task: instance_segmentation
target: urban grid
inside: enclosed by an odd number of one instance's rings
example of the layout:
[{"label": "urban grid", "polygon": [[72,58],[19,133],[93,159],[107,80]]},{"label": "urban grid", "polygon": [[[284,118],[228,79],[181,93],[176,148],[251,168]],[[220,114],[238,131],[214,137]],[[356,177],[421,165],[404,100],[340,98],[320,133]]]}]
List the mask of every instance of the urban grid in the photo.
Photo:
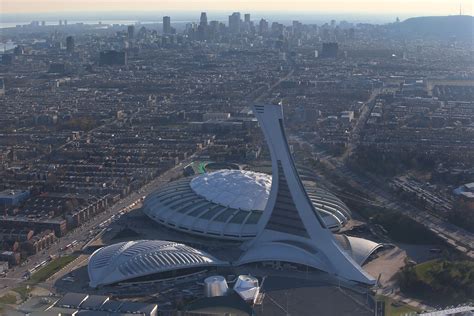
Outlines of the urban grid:
[{"label": "urban grid", "polygon": [[0,315],[473,315],[474,304],[474,17],[466,15],[419,17],[377,24],[330,20],[319,24],[256,18],[254,14],[234,12],[225,20],[211,20],[212,13],[203,12],[190,23],[166,15],[148,23],[59,22],[37,21],[0,30]]}]

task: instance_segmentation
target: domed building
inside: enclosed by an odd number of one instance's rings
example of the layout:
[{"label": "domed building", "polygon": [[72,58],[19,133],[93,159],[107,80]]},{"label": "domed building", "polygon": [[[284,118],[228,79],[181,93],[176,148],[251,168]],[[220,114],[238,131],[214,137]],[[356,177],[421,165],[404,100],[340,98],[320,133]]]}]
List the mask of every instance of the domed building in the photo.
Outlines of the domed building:
[{"label": "domed building", "polygon": [[138,241],[123,242],[107,246],[99,249],[94,252],[89,259],[88,267],[89,283],[90,287],[96,287],[105,285],[116,284],[120,282],[136,282],[165,279],[171,277],[175,278],[179,275],[187,275],[205,270],[206,268],[227,265],[227,263],[219,260],[211,255],[183,244],[168,241],[152,240],[142,240]]},{"label": "domed building", "polygon": [[135,281],[155,279],[171,271],[174,278],[178,274],[194,273],[200,269],[228,265],[232,267],[254,264],[279,264],[307,267],[326,272],[338,278],[373,286],[377,281],[360,266],[382,245],[368,240],[334,233],[344,226],[350,218],[350,211],[337,197],[313,183],[309,183],[300,177],[289,148],[283,124],[283,110],[281,105],[254,105],[254,111],[261,126],[270,151],[272,175],[250,171],[236,170],[220,170],[174,181],[158,189],[146,198],[143,205],[143,212],[153,220],[174,230],[207,237],[241,241],[239,258],[230,262],[224,262],[206,253],[182,244],[164,241],[139,241],[116,244],[99,249],[89,258],[90,285],[94,287],[128,280]]},{"label": "domed building", "polygon": [[[193,234],[222,239],[245,240],[255,237],[257,233],[257,224],[268,201],[272,183],[272,178],[269,174],[242,170],[219,170],[214,172],[202,174],[197,176],[184,178],[170,183],[150,194],[145,200],[143,206],[144,213],[152,219],[173,229]],[[345,225],[350,218],[350,211],[342,201],[326,190],[313,185],[307,185],[306,189],[315,209],[321,216],[329,229],[335,232]]]}]

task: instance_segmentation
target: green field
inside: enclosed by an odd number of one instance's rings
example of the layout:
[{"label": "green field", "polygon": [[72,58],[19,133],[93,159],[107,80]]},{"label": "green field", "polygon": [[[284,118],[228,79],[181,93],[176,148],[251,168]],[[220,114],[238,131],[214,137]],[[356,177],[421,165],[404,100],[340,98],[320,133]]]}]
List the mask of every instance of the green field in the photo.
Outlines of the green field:
[{"label": "green field", "polygon": [[451,304],[464,303],[468,301],[474,301],[474,262],[463,260],[452,261],[444,260],[434,260],[413,266],[404,268],[400,275],[400,284],[403,291],[419,298],[443,304]]},{"label": "green field", "polygon": [[63,256],[53,260],[48,264],[37,271],[37,272],[33,273],[29,280],[26,282],[29,284],[35,284],[43,282],[55,273],[63,268],[78,257],[75,255],[69,255],[67,256]]},{"label": "green field", "polygon": [[387,297],[383,296],[378,296],[377,299],[378,301],[382,301],[382,299],[385,303],[385,315],[388,316],[401,316],[406,315],[412,313],[410,314],[417,315],[415,314],[420,311],[410,306],[406,305],[401,305],[396,303],[391,299]]},{"label": "green field", "polygon": [[13,294],[6,294],[0,297],[0,315],[4,315],[3,314],[5,308],[5,305],[9,305],[17,303],[16,302],[16,296]]},{"label": "green field", "polygon": [[4,304],[15,304],[16,302],[16,296],[12,294],[5,294],[5,295],[0,297],[0,306]]},{"label": "green field", "polygon": [[27,299],[31,290],[29,286],[25,285],[22,285],[18,287],[12,290],[16,292],[19,294],[20,294],[21,298],[23,301]]}]

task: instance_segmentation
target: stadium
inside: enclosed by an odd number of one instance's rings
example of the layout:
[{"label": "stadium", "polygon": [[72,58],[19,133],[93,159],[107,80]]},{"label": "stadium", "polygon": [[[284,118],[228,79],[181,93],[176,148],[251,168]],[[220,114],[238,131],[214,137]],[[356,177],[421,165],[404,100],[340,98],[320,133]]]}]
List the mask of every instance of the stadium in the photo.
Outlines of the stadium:
[{"label": "stadium", "polygon": [[120,243],[101,248],[91,255],[88,268],[90,286],[94,287],[125,282],[137,282],[189,275],[213,267],[225,266],[236,267],[251,264],[291,265],[324,271],[341,279],[374,286],[376,280],[360,267],[383,245],[365,239],[336,233],[351,219],[350,211],[336,196],[299,174],[290,151],[284,129],[282,107],[278,105],[254,106],[254,111],[263,130],[272,157],[271,176],[264,173],[239,169],[221,170],[183,178],[168,184],[156,190],[145,199],[142,210],[145,214],[158,223],[180,232],[222,240],[241,241],[239,259],[228,262],[186,245],[169,241],[139,241]]},{"label": "stadium", "polygon": [[180,276],[185,276],[202,271],[209,267],[213,267],[227,265],[225,263],[204,252],[182,244],[174,242],[153,240],[143,240],[137,241],[123,242],[104,247],[97,250],[90,257],[88,266],[89,284],[92,287],[115,284],[122,282],[137,283],[152,280],[160,280],[170,278],[176,278]]},{"label": "stadium", "polygon": [[[168,184],[149,195],[144,201],[143,210],[145,214],[158,223],[183,232],[215,238],[223,239],[244,240],[255,237],[257,233],[257,224],[267,203],[272,183],[272,176],[263,173],[243,170],[220,170],[191,177],[187,177]],[[335,232],[339,231],[350,219],[350,212],[346,205],[334,195],[310,181],[305,181],[305,188],[313,204],[315,210],[320,214],[328,228]]]}]

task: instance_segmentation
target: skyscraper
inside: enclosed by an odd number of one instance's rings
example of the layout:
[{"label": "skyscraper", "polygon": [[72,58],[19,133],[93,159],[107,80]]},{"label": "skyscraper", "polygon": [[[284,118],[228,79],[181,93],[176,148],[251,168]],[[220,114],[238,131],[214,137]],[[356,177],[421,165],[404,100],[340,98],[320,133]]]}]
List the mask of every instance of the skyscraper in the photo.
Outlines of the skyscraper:
[{"label": "skyscraper", "polygon": [[240,33],[240,29],[241,17],[239,12],[234,12],[233,14],[229,16],[229,29],[230,33],[236,34]]},{"label": "skyscraper", "polygon": [[163,33],[166,34],[170,34],[172,33],[171,28],[171,21],[169,16],[164,16],[163,19]]},{"label": "skyscraper", "polygon": [[247,14],[244,15],[244,21],[246,24],[250,24],[251,20],[251,15],[247,13]]},{"label": "skyscraper", "polygon": [[66,49],[68,53],[73,53],[74,51],[75,46],[74,37],[72,36],[68,36],[66,39]]},{"label": "skyscraper", "polygon": [[129,25],[127,29],[128,39],[130,40],[134,38],[135,28],[135,26],[133,25]]},{"label": "skyscraper", "polygon": [[208,23],[207,16],[206,12],[202,12],[200,18],[200,26],[207,27]]},{"label": "skyscraper", "polygon": [[259,23],[259,32],[260,34],[264,34],[268,32],[268,23],[265,19],[261,19]]}]

